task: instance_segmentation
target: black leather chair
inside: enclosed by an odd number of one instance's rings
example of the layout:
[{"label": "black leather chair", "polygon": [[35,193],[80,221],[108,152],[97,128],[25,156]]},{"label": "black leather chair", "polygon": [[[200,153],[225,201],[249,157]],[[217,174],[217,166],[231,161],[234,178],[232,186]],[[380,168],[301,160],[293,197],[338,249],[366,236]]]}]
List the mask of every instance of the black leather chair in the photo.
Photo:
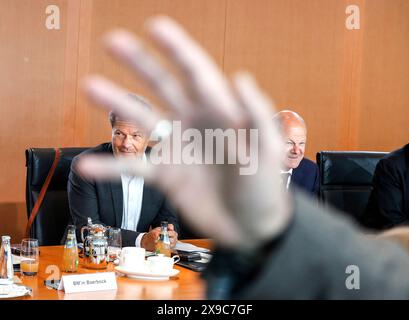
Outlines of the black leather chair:
[{"label": "black leather chair", "polygon": [[[69,207],[67,193],[67,184],[72,158],[88,148],[60,148],[61,152],[59,161],[39,211],[32,225],[30,232],[30,236],[38,239],[40,245],[59,245],[64,235],[65,230],[70,218]],[[27,215],[29,216],[39,195],[41,189],[54,160],[55,152],[54,148],[31,148],[26,150],[26,165],[27,169],[26,182],[26,197]]]},{"label": "black leather chair", "polygon": [[[70,215],[67,192],[67,184],[72,158],[88,148],[60,148],[61,154],[57,167],[41,206],[31,228],[30,236],[38,239],[41,245],[59,245],[64,236],[65,229],[70,219]],[[26,165],[27,169],[26,186],[26,197],[27,215],[29,217],[53,162],[55,153],[54,148],[31,148],[26,150]],[[193,230],[186,224],[181,216],[179,219],[180,231],[179,239],[203,238],[203,236]]]},{"label": "black leather chair", "polygon": [[322,151],[317,154],[317,164],[319,168],[320,178],[320,197],[324,204],[329,204],[354,217],[359,223],[367,205],[372,187],[372,180],[376,165],[380,159],[388,153],[384,152],[352,151]]}]

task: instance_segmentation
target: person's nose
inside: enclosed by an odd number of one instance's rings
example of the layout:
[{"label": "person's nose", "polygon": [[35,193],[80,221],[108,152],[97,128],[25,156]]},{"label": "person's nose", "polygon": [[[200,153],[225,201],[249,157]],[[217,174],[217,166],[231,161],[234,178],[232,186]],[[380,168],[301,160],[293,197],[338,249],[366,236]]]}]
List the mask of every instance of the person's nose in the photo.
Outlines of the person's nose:
[{"label": "person's nose", "polygon": [[123,146],[127,148],[128,148],[132,145],[132,141],[131,141],[132,139],[130,135],[126,135],[123,141]]},{"label": "person's nose", "polygon": [[298,155],[299,154],[301,153],[301,150],[299,146],[295,144],[294,145],[292,149],[293,153]]}]

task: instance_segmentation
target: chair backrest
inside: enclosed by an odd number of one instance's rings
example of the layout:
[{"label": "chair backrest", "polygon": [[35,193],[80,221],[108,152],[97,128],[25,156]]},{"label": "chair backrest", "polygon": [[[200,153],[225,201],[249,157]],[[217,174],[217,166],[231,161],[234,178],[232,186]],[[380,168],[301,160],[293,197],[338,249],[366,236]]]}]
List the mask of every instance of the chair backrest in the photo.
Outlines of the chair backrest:
[{"label": "chair backrest", "polygon": [[[70,215],[67,192],[67,184],[72,158],[88,148],[60,148],[61,152],[60,158],[53,177],[51,181],[39,211],[31,227],[30,236],[38,239],[40,245],[59,245],[64,234],[65,229],[70,219]],[[26,199],[27,215],[29,217],[53,162],[55,154],[54,148],[30,148],[26,150],[26,165],[27,169],[26,182]]]},{"label": "chair backrest", "polygon": [[372,179],[378,161],[386,155],[386,152],[352,151],[322,151],[317,154],[317,164],[319,168],[320,176],[320,197],[325,204],[329,204],[352,216],[359,222],[366,208],[372,188]]}]

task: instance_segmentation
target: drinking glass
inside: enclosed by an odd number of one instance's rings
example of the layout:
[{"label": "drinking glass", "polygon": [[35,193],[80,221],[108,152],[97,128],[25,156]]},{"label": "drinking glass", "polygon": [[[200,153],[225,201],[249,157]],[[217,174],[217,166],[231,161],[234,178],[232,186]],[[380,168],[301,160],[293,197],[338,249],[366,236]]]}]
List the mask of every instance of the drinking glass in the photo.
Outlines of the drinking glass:
[{"label": "drinking glass", "polygon": [[121,228],[109,227],[107,228],[108,238],[108,251],[109,261],[114,262],[117,258],[118,260],[121,251],[122,245]]},{"label": "drinking glass", "polygon": [[21,260],[20,265],[21,273],[26,276],[34,276],[38,273],[39,261],[39,247],[37,239],[29,238],[24,238],[21,243],[21,255],[20,253]]}]

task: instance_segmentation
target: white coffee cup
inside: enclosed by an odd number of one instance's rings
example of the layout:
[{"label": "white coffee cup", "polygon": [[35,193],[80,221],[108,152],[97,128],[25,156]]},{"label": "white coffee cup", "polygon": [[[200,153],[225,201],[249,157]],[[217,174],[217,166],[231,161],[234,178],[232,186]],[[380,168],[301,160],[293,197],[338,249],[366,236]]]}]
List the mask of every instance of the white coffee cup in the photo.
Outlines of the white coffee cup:
[{"label": "white coffee cup", "polygon": [[148,266],[151,273],[156,274],[169,274],[172,272],[174,264],[178,262],[180,260],[179,256],[176,255],[171,258],[172,257],[167,257],[160,255],[156,255],[158,256],[152,256],[147,258]]},{"label": "white coffee cup", "polygon": [[119,259],[120,263],[120,266],[124,268],[124,269],[145,271],[146,267],[145,256],[145,250],[144,248],[136,247],[124,247],[126,248],[122,248]]}]

